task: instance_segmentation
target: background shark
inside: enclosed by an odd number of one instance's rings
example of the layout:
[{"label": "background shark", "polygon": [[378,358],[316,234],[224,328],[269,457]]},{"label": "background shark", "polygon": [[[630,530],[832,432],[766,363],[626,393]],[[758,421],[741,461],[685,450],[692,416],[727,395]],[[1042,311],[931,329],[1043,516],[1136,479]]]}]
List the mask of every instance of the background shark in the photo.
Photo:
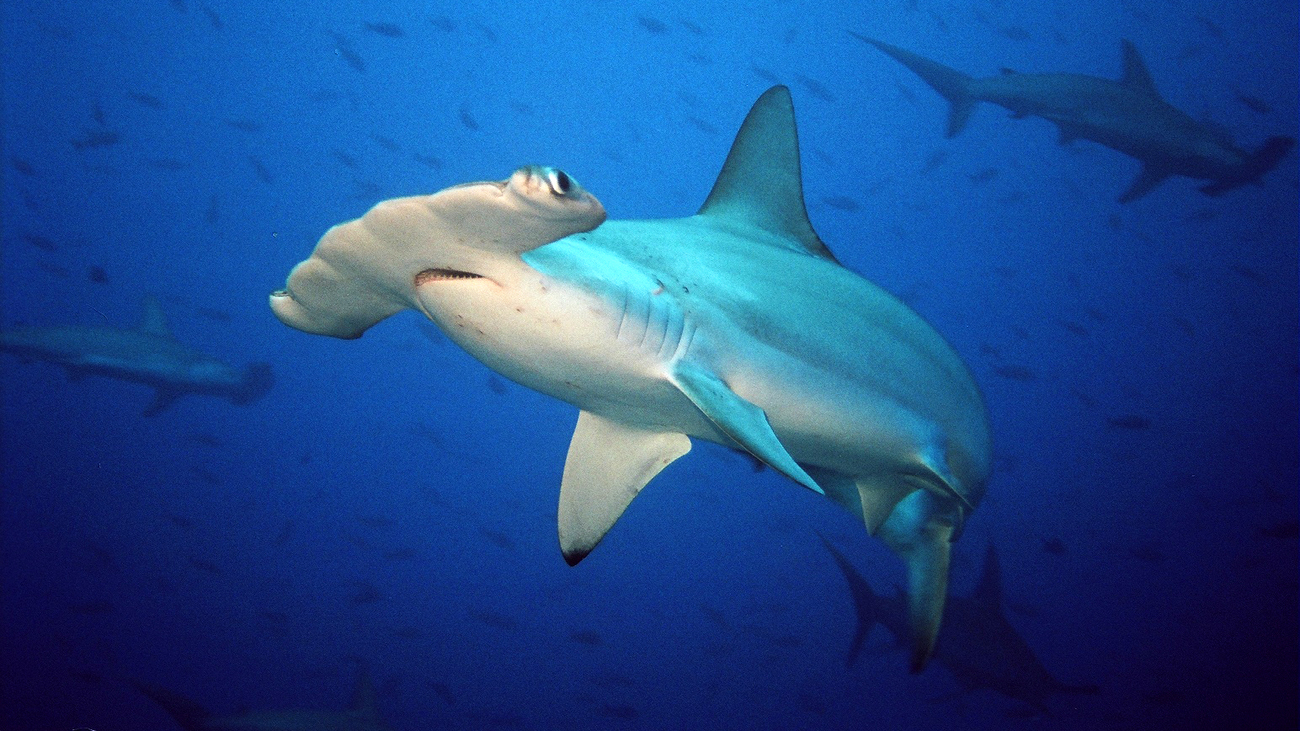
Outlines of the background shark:
[{"label": "background shark", "polygon": [[558,524],[562,553],[574,565],[595,547],[641,489],[669,464],[691,450],[690,436],[746,450],[787,477],[834,500],[862,521],[908,565],[914,671],[925,665],[942,618],[951,541],[982,497],[991,466],[990,434],[982,396],[964,364],[942,337],[902,302],[839,264],[813,230],[804,206],[793,107],[788,89],[776,85],[759,97],[742,125],[712,190],[698,214],[687,218],[606,222],[604,207],[563,172],[552,168],[522,168],[505,182],[464,184],[436,194],[381,202],[361,219],[333,227],[269,301],[281,321],[306,332],[353,339],[379,321],[408,306],[427,315],[454,341],[501,375],[580,408],[561,483]]},{"label": "background shark", "polygon": [[[949,596],[944,626],[934,653],[935,661],[949,670],[965,692],[988,689],[1023,702],[1040,712],[1049,712],[1046,700],[1054,694],[1099,694],[1101,689],[1094,685],[1070,685],[1057,680],[1041,662],[1027,642],[1004,615],[1000,565],[995,546],[989,543],[979,583],[971,596]],[[905,600],[898,596],[877,596],[846,555],[819,533],[823,543],[846,579],[855,608],[856,624],[845,665],[852,667],[861,653],[871,629],[879,623],[899,639],[907,637]]]},{"label": "background shark", "polygon": [[363,671],[358,678],[349,708],[344,711],[302,710],[268,710],[248,711],[226,716],[216,716],[194,701],[159,686],[137,681],[132,682],[139,690],[157,703],[172,716],[184,731],[391,731],[378,712],[374,687],[367,673]]},{"label": "background shark", "polygon": [[1022,73],[1006,70],[999,76],[976,78],[898,47],[849,31],[854,36],[902,62],[951,103],[946,136],[953,137],[963,129],[977,101],[989,101],[1011,110],[1013,119],[1036,115],[1057,124],[1063,145],[1079,138],[1090,140],[1132,156],[1143,163],[1143,170],[1118,201],[1129,202],[1140,198],[1169,176],[1176,175],[1212,181],[1200,188],[1207,195],[1216,196],[1243,185],[1257,182],[1292,149],[1294,138],[1274,135],[1252,153],[1238,148],[1224,129],[1198,122],[1163,100],[1134,44],[1123,40],[1123,75],[1119,81],[1077,74],[1049,73]]},{"label": "background shark", "polygon": [[214,358],[178,342],[171,334],[160,306],[154,297],[145,297],[143,304],[144,313],[140,325],[134,329],[72,326],[26,327],[0,332],[0,349],[25,359],[42,360],[64,366],[74,382],[88,375],[101,375],[151,386],[156,389],[155,398],[143,413],[153,417],[182,395],[193,394],[224,397],[239,405],[249,404],[261,398],[272,388],[274,381],[269,363],[252,363],[242,372]]}]

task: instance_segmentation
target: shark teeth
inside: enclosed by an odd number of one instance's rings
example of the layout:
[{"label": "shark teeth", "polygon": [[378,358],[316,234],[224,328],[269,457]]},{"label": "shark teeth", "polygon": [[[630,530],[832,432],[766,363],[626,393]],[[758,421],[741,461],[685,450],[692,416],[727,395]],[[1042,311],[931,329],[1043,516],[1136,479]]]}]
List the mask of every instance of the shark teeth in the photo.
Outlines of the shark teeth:
[{"label": "shark teeth", "polygon": [[483,278],[480,275],[458,270],[443,268],[433,268],[423,270],[414,276],[414,286],[418,287],[424,284],[435,281],[459,280]]}]

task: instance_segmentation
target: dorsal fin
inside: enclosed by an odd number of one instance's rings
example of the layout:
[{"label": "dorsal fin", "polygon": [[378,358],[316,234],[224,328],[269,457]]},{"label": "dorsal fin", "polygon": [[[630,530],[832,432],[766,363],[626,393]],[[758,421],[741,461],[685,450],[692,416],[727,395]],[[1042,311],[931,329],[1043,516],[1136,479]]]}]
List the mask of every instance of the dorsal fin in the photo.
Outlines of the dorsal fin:
[{"label": "dorsal fin", "polygon": [[1155,97],[1160,97],[1149,72],[1139,52],[1131,41],[1124,39],[1122,43],[1123,70],[1122,83],[1136,91],[1147,93]]},{"label": "dorsal fin", "polygon": [[143,332],[160,337],[171,338],[172,336],[168,327],[165,315],[157,299],[151,295],[144,297],[142,304],[143,311],[141,322],[138,329]]},{"label": "dorsal fin", "polygon": [[1000,563],[994,543],[989,542],[980,580],[976,588],[972,598],[984,605],[1001,611],[1002,593]]},{"label": "dorsal fin", "polygon": [[807,215],[802,192],[799,151],[792,99],[788,88],[780,84],[767,90],[753,105],[737,135],[722,169],[708,197],[698,213],[704,215],[735,219],[785,238],[809,253],[834,261],[834,257],[814,231]]}]

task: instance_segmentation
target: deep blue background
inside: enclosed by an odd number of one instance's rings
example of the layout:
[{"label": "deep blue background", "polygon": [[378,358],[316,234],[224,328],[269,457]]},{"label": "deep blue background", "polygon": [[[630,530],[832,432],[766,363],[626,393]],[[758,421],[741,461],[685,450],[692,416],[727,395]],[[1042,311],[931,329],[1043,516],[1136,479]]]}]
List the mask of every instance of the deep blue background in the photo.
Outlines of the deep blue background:
[{"label": "deep blue background", "polygon": [[[1294,152],[1258,186],[1209,200],[1180,178],[1127,207],[1113,202],[1137,172],[1137,162],[1085,141],[1062,149],[1050,124],[982,106],[958,139],[942,139],[947,105],[903,67],[845,32],[877,36],[980,76],[1005,68],[1118,76],[1120,38],[1135,40],[1165,98],[1195,117],[1222,122],[1245,147],[1297,129],[1297,5],[1280,0],[1226,5],[1205,0],[1094,2],[683,3],[244,3],[232,0],[71,3],[7,0],[4,9],[3,324],[135,324],[146,292],[162,299],[177,338],[234,363],[271,360],[279,383],[252,407],[192,397],[147,420],[148,389],[99,378],[70,384],[61,369],[3,356],[3,634],[0,640],[0,722],[5,730],[176,728],[124,679],[161,683],[216,709],[343,706],[359,659],[368,661],[393,728],[1022,728],[1294,727],[1297,695],[1297,168]],[[1002,552],[1009,617],[1058,678],[1101,685],[1102,695],[1056,698],[1044,719],[989,691],[962,696],[942,666],[914,678],[882,629],[854,670],[842,666],[854,620],[846,585],[813,530],[835,537],[882,593],[902,579],[897,561],[838,508],[729,452],[703,444],[652,483],[589,560],[569,569],[556,550],[554,510],[574,409],[501,380],[406,312],[351,343],[301,334],[273,319],[265,299],[329,226],[359,215],[378,200],[506,175],[525,162],[559,165],[602,200],[613,219],[687,215],[705,198],[740,121],[771,75],[792,86],[799,120],[809,213],[843,263],[903,297],[942,331],[972,367],[991,407],[999,468],[957,548],[953,590],[969,592],[989,541]],[[118,145],[75,149],[92,130],[118,132]],[[1147,430],[1110,426],[1122,414],[1149,418]],[[365,63],[361,72],[338,53],[339,38]],[[365,24],[396,23],[404,35],[390,38]]]}]

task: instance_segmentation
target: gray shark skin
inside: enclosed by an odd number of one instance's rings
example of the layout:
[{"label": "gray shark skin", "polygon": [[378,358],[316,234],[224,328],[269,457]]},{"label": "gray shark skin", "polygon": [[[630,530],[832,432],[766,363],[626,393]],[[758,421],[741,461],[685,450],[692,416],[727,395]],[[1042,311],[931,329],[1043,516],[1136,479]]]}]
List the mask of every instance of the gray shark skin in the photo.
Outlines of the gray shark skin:
[{"label": "gray shark skin", "polygon": [[[1070,685],[1057,680],[1042,664],[1026,641],[1004,615],[1000,566],[995,547],[989,543],[980,581],[972,596],[949,596],[944,626],[934,653],[934,660],[949,670],[965,693],[986,688],[1024,703],[1043,714],[1051,713],[1045,701],[1054,694],[1098,694],[1101,690],[1093,684]],[[857,623],[846,662],[850,668],[855,662],[872,627],[878,622],[899,639],[907,636],[905,601],[900,597],[878,597],[848,558],[825,538],[820,538],[845,577],[855,606]]]},{"label": "gray shark skin", "polygon": [[275,383],[268,363],[252,363],[243,372],[181,343],[172,337],[159,304],[153,297],[144,299],[142,323],[136,329],[66,326],[17,328],[0,332],[0,350],[24,359],[42,360],[64,366],[73,381],[89,375],[101,375],[150,386],[156,389],[155,399],[144,411],[144,416],[155,416],[183,394],[194,394],[224,397],[239,405],[251,404],[267,393]]},{"label": "gray shark skin", "polygon": [[215,716],[196,702],[161,687],[138,681],[132,681],[138,689],[164,709],[184,731],[393,731],[378,714],[374,687],[366,673],[362,672],[359,676],[350,707],[344,711],[304,710],[273,710],[253,711],[227,716]]},{"label": "gray shark skin", "polygon": [[1162,99],[1137,49],[1128,40],[1123,40],[1123,77],[1118,81],[1078,74],[1004,72],[999,76],[975,78],[901,48],[849,31],[855,37],[875,47],[905,65],[949,101],[951,106],[946,137],[953,137],[963,129],[977,101],[991,102],[1011,110],[1013,119],[1037,115],[1058,125],[1062,145],[1081,138],[1096,142],[1140,160],[1144,168],[1118,202],[1125,203],[1141,198],[1167,178],[1175,175],[1210,181],[1199,190],[1214,197],[1248,183],[1257,183],[1292,149],[1295,139],[1282,136],[1271,137],[1252,153],[1237,147],[1223,130],[1198,122]]},{"label": "gray shark skin", "polygon": [[556,168],[524,167],[506,181],[459,185],[431,195],[385,201],[357,220],[333,227],[269,301],[281,321],[307,332],[349,339],[404,307],[419,310],[469,353],[507,378],[579,408],[560,487],[558,524],[561,553],[572,566],[588,555],[643,487],[662,469],[689,451],[692,437],[746,450],[783,475],[847,508],[907,563],[915,670],[926,664],[943,612],[951,542],[983,495],[992,459],[986,409],[970,372],[940,335],[900,301],[838,263],[814,232],[804,207],[793,105],[786,87],[772,87],[757,101],[744,122],[711,193],[697,215],[675,219],[608,221],[601,203]]}]

